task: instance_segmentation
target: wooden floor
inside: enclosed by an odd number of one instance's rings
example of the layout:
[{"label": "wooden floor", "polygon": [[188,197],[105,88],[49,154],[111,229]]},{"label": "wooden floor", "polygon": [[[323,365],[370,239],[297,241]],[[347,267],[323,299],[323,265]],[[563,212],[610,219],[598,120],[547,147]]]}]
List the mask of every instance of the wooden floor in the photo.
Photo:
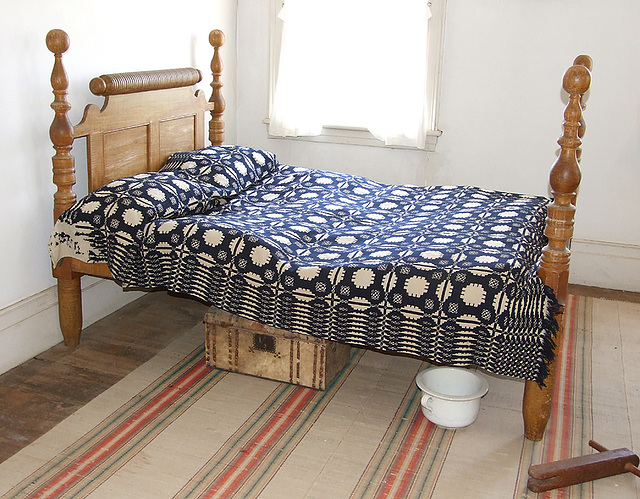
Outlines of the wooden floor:
[{"label": "wooden floor", "polygon": [[[187,329],[201,322],[207,307],[198,301],[161,292],[148,294],[83,330],[81,346],[71,349],[60,344],[0,376],[0,463],[27,445],[152,357]],[[640,302],[640,293],[615,292],[583,287],[571,287],[571,293],[625,301]]]},{"label": "wooden floor", "polygon": [[83,330],[80,346],[72,349],[60,344],[0,376],[0,463],[5,460],[49,430],[64,419],[152,357],[185,331],[202,321],[207,307],[199,301],[155,291],[146,295]]}]

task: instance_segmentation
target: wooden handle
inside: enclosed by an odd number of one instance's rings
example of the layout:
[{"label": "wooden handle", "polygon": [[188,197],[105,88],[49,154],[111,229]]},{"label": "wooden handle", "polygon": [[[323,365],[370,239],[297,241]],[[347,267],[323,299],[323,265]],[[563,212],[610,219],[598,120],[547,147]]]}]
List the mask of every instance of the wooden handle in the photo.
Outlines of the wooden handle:
[{"label": "wooden handle", "polygon": [[594,449],[600,452],[606,452],[609,450],[597,442],[593,440],[589,440],[588,445]]},{"label": "wooden handle", "polygon": [[626,463],[624,467],[625,470],[629,472],[630,472],[638,477],[640,477],[640,469],[630,463]]}]

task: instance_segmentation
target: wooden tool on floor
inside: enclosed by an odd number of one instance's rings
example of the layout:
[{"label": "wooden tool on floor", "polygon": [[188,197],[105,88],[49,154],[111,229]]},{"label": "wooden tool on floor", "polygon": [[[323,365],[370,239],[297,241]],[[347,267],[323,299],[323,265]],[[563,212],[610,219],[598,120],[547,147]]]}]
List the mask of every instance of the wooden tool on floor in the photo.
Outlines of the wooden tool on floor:
[{"label": "wooden tool on floor", "polygon": [[624,448],[609,450],[591,439],[588,445],[600,452],[583,456],[530,466],[529,472],[528,488],[534,492],[541,492],[629,472],[640,477],[640,471],[637,467],[640,463],[640,458],[628,449]]}]

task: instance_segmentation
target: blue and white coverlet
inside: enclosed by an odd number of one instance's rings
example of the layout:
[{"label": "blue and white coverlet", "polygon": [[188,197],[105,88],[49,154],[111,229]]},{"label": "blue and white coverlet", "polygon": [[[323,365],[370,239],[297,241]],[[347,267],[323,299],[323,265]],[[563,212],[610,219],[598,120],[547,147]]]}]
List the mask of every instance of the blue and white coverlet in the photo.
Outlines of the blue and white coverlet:
[{"label": "blue and white coverlet", "polygon": [[470,187],[385,185],[362,177],[280,164],[271,152],[236,146],[220,146],[172,155],[161,172],[141,174],[113,181],[89,194],[64,213],[56,223],[49,245],[53,264],[68,256],[92,263],[107,262],[116,280],[126,287],[161,288],[193,296],[229,312],[287,330],[385,351],[416,355],[435,362],[459,366],[477,366],[497,374],[545,382],[556,330],[557,300],[537,275],[548,199]]}]

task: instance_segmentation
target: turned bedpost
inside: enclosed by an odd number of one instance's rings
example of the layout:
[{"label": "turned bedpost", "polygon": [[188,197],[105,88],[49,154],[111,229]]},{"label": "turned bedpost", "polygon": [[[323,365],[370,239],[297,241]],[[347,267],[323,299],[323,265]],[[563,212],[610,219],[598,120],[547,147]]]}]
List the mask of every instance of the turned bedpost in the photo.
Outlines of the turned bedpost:
[{"label": "turned bedpost", "polygon": [[222,118],[226,105],[222,93],[222,86],[221,77],[223,65],[219,50],[225,41],[225,36],[223,32],[219,30],[214,30],[210,32],[209,39],[210,44],[214,47],[214,54],[211,63],[211,68],[213,79],[211,84],[212,90],[212,94],[209,102],[213,103],[213,108],[211,112],[212,117],[209,123],[209,139],[212,145],[220,145],[224,142],[225,136],[225,124]]},{"label": "turned bedpost", "polygon": [[[76,195],[73,190],[73,186],[76,182],[74,158],[71,153],[74,137],[74,129],[68,118],[68,112],[71,107],[67,100],[69,81],[62,60],[62,54],[68,50],[70,43],[68,35],[63,30],[55,29],[47,33],[46,41],[47,47],[55,55],[55,60],[51,78],[54,100],[51,106],[55,113],[53,121],[50,127],[50,138],[56,153],[52,158],[53,170],[53,182],[58,187],[54,195],[54,222],[68,208],[76,202]],[[65,345],[74,346],[78,344],[82,327],[82,308],[81,299],[80,276],[71,271],[69,260],[65,260],[52,271],[54,275],[58,280],[58,302],[60,325],[63,334]]]},{"label": "turned bedpost", "polygon": [[50,137],[56,153],[52,159],[53,167],[53,182],[57,187],[57,191],[54,195],[54,221],[58,219],[61,213],[76,202],[76,196],[72,189],[76,181],[74,158],[71,153],[74,137],[74,131],[68,117],[68,112],[71,107],[67,99],[69,81],[62,60],[63,53],[67,51],[70,43],[68,35],[62,30],[54,29],[47,34],[46,43],[49,50],[54,53],[55,60],[51,78],[51,83],[53,90],[54,100],[51,106],[55,113],[50,129]]},{"label": "turned bedpost", "polygon": [[[562,309],[557,315],[559,329],[555,341],[556,345],[555,358],[557,358],[564,330],[564,317],[563,313],[567,292],[570,256],[570,242],[573,235],[575,207],[574,203],[581,176],[578,158],[578,153],[581,143],[582,111],[583,107],[582,98],[590,86],[591,74],[589,70],[591,59],[583,55],[583,63],[574,65],[568,69],[563,78],[563,88],[569,95],[569,102],[564,111],[563,134],[558,140],[561,150],[550,174],[551,191],[553,200],[548,208],[545,232],[548,242],[542,252],[542,258],[538,274],[546,285],[553,289]],[[525,436],[531,440],[541,440],[550,415],[555,381],[556,361],[554,360],[549,367],[550,371],[543,388],[533,381],[526,381],[523,408],[525,424]],[[582,65],[588,60],[589,66]]]},{"label": "turned bedpost", "polygon": [[560,303],[564,305],[568,280],[570,252],[567,246],[573,235],[575,206],[571,203],[580,183],[581,177],[577,151],[582,143],[579,133],[582,122],[582,111],[581,98],[590,85],[590,71],[582,65],[574,65],[565,74],[563,82],[564,89],[569,93],[569,102],[564,111],[563,136],[558,139],[561,150],[556,162],[552,168],[550,176],[551,193],[553,201],[549,206],[545,234],[548,239],[548,244],[543,250],[539,274],[545,283],[553,288]]}]

